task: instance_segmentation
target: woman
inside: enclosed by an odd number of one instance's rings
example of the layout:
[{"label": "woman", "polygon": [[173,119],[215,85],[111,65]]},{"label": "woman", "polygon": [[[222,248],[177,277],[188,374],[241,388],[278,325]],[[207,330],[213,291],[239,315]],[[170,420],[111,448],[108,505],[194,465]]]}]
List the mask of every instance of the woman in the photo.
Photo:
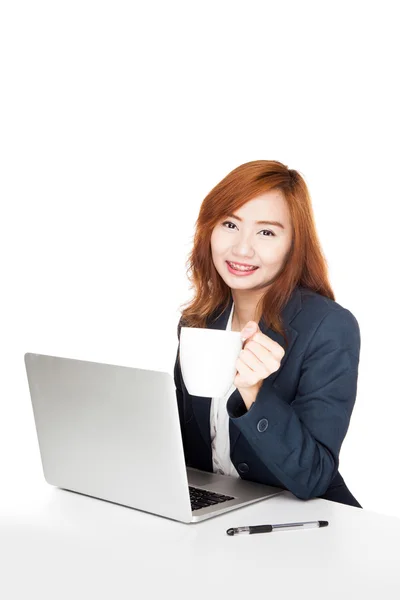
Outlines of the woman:
[{"label": "woman", "polygon": [[217,398],[196,397],[189,394],[182,379],[178,347],[174,373],[182,436],[187,466],[237,477],[287,489],[302,500],[318,497],[362,508],[348,489],[338,470],[340,449],[348,428],[356,397],[360,346],[360,333],[358,322],[349,310],[336,303],[328,280],[327,267],[316,230],[310,197],[304,180],[299,173],[276,161],[259,160],[246,163],[233,170],[206,196],[200,208],[189,265],[195,296],[183,313],[178,325],[178,340],[182,325],[241,331],[245,344],[236,364],[237,373],[232,386],[225,397]]}]

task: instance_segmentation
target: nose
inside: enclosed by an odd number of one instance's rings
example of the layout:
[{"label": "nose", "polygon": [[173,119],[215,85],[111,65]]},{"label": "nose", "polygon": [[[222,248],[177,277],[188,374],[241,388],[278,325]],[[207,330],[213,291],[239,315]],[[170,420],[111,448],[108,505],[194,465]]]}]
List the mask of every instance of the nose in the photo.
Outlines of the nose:
[{"label": "nose", "polygon": [[248,238],[247,239],[244,235],[239,242],[233,247],[233,255],[239,258],[245,259],[245,258],[249,260],[254,259],[255,254],[253,250],[252,251],[252,246]]}]

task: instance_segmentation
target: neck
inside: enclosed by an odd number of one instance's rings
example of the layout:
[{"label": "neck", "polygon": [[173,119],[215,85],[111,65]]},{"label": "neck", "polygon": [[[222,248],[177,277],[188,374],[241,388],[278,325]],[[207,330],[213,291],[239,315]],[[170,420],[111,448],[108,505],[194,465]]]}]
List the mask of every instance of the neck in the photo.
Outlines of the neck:
[{"label": "neck", "polygon": [[237,331],[241,331],[246,325],[250,321],[254,321],[258,324],[261,318],[261,315],[257,314],[256,309],[259,298],[237,298],[237,296],[233,298],[234,308],[232,318],[232,330]]}]

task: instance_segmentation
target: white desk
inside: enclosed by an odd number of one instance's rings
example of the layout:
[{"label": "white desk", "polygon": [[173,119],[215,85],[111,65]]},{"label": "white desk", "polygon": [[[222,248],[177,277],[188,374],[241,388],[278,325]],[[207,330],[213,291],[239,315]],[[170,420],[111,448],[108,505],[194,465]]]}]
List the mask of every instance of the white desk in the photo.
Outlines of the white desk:
[{"label": "white desk", "polygon": [[[44,482],[37,492],[9,490],[0,499],[0,596],[3,600],[92,599],[192,598],[205,600],[217,598],[266,599],[278,598],[317,599],[377,598],[387,600],[400,599],[400,519],[322,500],[301,501],[288,492],[284,494],[200,523],[188,525],[53,487]],[[327,528],[248,535],[227,536],[228,527],[294,521],[329,520]]]}]

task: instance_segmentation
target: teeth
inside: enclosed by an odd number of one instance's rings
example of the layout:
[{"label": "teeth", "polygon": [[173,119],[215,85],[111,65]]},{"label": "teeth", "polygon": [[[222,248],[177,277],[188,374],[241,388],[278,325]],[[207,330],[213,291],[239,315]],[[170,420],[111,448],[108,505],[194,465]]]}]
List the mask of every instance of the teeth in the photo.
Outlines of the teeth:
[{"label": "teeth", "polygon": [[253,270],[256,268],[254,267],[246,267],[240,266],[234,263],[229,262],[229,265],[236,270],[245,271]]}]

